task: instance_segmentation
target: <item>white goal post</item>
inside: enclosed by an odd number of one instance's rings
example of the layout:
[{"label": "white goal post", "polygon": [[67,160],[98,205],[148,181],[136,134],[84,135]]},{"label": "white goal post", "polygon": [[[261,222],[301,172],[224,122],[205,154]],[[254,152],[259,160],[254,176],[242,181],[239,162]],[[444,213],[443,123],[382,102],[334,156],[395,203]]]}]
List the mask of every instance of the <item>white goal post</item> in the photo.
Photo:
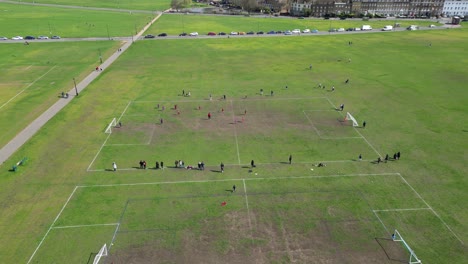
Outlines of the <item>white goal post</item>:
[{"label": "white goal post", "polygon": [[113,119],[109,125],[107,127],[105,131],[105,133],[109,133],[108,134],[112,133],[112,128],[116,126],[117,125],[117,121],[116,118],[113,118]]},{"label": "white goal post", "polygon": [[104,244],[98,253],[95,257],[93,263],[94,264],[98,264],[101,258],[101,257],[106,256],[108,255],[108,251],[107,246],[108,245]]},{"label": "white goal post", "polygon": [[353,125],[354,127],[358,127],[359,125],[355,118],[354,118],[348,111],[344,120],[347,121],[352,121],[353,123]]},{"label": "white goal post", "polygon": [[418,258],[414,252],[409,246],[398,231],[395,229],[394,233],[392,235],[392,240],[395,241],[402,242],[402,243],[409,252],[410,253],[409,264],[420,264],[422,263],[420,259],[418,259]]}]

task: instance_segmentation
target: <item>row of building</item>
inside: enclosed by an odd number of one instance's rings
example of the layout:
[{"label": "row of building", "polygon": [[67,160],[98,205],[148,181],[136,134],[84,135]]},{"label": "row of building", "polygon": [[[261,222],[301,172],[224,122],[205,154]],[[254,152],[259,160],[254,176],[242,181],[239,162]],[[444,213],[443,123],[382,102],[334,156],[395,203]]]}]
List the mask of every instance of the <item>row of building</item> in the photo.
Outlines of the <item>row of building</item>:
[{"label": "row of building", "polygon": [[446,16],[468,16],[468,0],[293,0],[290,5],[290,14],[297,16],[310,16],[321,17],[333,14],[337,15],[346,14],[353,14],[357,15],[362,14],[382,15],[387,16],[427,17]]}]

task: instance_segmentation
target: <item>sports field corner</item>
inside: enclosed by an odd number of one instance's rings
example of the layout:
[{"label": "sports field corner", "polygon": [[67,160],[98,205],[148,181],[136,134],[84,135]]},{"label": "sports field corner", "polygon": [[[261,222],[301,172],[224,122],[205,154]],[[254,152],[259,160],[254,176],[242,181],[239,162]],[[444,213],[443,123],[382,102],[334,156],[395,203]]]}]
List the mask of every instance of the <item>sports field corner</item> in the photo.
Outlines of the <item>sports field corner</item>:
[{"label": "sports field corner", "polygon": [[[106,40],[75,40],[1,44],[5,61],[0,67],[0,122],[5,132],[0,137],[1,146],[61,98],[62,92],[73,91],[77,79],[79,93],[0,167],[0,204],[3,208],[0,223],[0,263],[94,263],[178,263],[409,263],[467,263],[468,211],[463,201],[467,200],[465,122],[468,75],[462,66],[467,57],[467,29],[426,30],[368,34],[325,34],[293,36],[176,37],[182,31],[223,31],[279,28],[328,27],[361,21],[319,21],[303,19],[206,16],[170,14],[141,10],[134,16],[127,10],[93,10],[78,6],[66,12],[79,19],[104,12],[109,22],[127,16],[118,32],[132,34],[145,25],[132,39],[112,40],[108,29],[99,21],[99,31],[80,26],[72,33],[78,36],[108,35]],[[122,8],[134,6],[153,11],[150,1],[94,4],[99,7]],[[143,34],[168,32],[168,38],[142,39]],[[47,29],[44,23],[32,26],[26,22],[21,28],[30,31]],[[50,15],[57,7],[38,7],[34,9]],[[56,30],[57,16],[50,19],[48,29]],[[79,0],[76,5],[93,4],[87,0]],[[28,13],[28,4],[17,8]],[[11,166],[27,159],[14,170]]]}]

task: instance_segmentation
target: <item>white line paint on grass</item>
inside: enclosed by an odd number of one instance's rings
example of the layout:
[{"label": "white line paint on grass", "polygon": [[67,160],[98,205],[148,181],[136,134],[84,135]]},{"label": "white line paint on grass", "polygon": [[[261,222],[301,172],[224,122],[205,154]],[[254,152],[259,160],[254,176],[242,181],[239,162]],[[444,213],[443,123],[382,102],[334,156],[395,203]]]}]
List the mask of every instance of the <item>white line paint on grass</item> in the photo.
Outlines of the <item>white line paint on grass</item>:
[{"label": "white line paint on grass", "polygon": [[[355,128],[357,127],[353,127],[354,129],[365,141],[374,151],[379,157],[383,157],[382,156],[374,147],[360,132]],[[331,105],[335,108],[337,109],[337,108],[331,101],[327,96],[326,98]],[[340,110],[340,113],[343,117],[343,115]]]},{"label": "white line paint on grass", "polygon": [[90,169],[94,162],[97,158],[100,153],[108,140],[111,134],[108,134],[108,135],[98,151],[93,159],[89,165],[87,169],[87,171],[90,171]]},{"label": "white line paint on grass", "polygon": [[47,236],[52,229],[54,225],[67,205],[73,196],[75,192],[79,187],[77,186],[76,185],[74,189],[72,192],[65,203],[56,217],[50,226],[46,233],[41,240],[39,244],[34,251],[28,261],[27,264],[30,263],[39,249]]},{"label": "white line paint on grass", "polygon": [[269,177],[247,178],[248,179],[240,178],[227,179],[211,180],[205,180],[183,181],[175,181],[153,182],[133,183],[113,184],[91,185],[84,185],[76,186],[81,188],[96,187],[106,187],[129,186],[152,185],[169,184],[173,184],[196,183],[219,182],[233,181],[237,181],[246,180],[246,181],[253,180],[273,180],[296,179],[302,179],[325,178],[350,177],[357,177],[380,176],[398,176],[400,173],[382,173],[378,174],[360,174],[338,175],[328,175],[306,176],[279,177]]},{"label": "white line paint on grass", "polygon": [[319,137],[321,138],[321,135],[319,131],[315,126],[312,121],[308,116],[304,110],[302,111],[306,118],[309,122],[312,127],[316,132]]},{"label": "white line paint on grass", "polygon": [[239,147],[237,133],[237,128],[236,130],[237,121],[234,112],[233,102],[232,100],[230,101],[231,107],[233,120],[235,141],[236,143],[236,148],[237,152],[238,162],[239,166],[241,164],[240,157]]},{"label": "white line paint on grass", "polygon": [[39,80],[41,79],[51,71],[58,66],[54,66],[45,73],[39,77],[31,83],[25,88],[19,92],[2,105],[0,106],[0,110],[1,109],[14,99],[25,91]]},{"label": "white line paint on grass", "polygon": [[433,213],[445,226],[455,237],[460,243],[464,245],[464,243],[454,231],[448,225],[433,208],[425,201],[422,197],[407,181],[399,172],[398,174],[401,178],[413,191],[426,205]]},{"label": "white line paint on grass", "polygon": [[375,210],[373,210],[373,212],[376,217],[382,225],[387,232],[389,235],[390,233],[389,231],[383,222],[380,218]]},{"label": "white line paint on grass", "polygon": [[431,210],[431,208],[400,208],[402,209],[395,208],[397,209],[387,209],[375,210],[372,211],[376,212],[384,212],[401,211],[410,211],[427,210]]},{"label": "white line paint on grass", "polygon": [[90,227],[105,226],[112,226],[120,224],[118,223],[109,223],[105,224],[97,224],[81,225],[64,226],[59,226],[51,228],[53,229],[59,229],[76,228]]},{"label": "white line paint on grass", "polygon": [[[326,99],[326,97],[295,97],[287,98],[289,97],[280,98],[274,97],[276,98],[271,98],[267,99],[259,98],[247,99],[241,98],[237,100],[230,100],[235,102],[242,101],[260,101],[273,100],[277,101],[292,100],[300,100],[321,99]],[[211,100],[207,99],[204,99],[200,100],[192,100],[188,101],[184,100],[168,101],[163,100],[161,101],[133,101],[133,103],[182,103],[203,102],[208,102]],[[213,99],[213,101],[224,101],[224,99]]]},{"label": "white line paint on grass", "polygon": [[122,113],[121,114],[117,121],[118,122],[120,122],[121,119],[125,113],[132,102],[133,101],[129,101],[129,102]]},{"label": "white line paint on grass", "polygon": [[104,146],[107,146],[105,147],[114,146],[146,146],[150,144],[108,144]]},{"label": "white line paint on grass", "polygon": [[243,182],[245,197],[246,204],[248,217],[249,227],[252,232],[252,227],[250,213],[248,198],[246,185],[245,180],[245,179],[242,180]]}]

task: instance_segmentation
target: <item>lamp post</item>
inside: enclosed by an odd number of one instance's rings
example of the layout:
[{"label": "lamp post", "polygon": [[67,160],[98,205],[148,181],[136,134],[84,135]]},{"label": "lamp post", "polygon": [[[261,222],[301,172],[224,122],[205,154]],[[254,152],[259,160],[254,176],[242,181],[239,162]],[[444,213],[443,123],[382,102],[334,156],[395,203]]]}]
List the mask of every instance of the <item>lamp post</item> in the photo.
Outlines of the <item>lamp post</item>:
[{"label": "lamp post", "polygon": [[75,78],[73,78],[74,84],[76,95],[77,97],[79,95],[76,84],[76,82]]},{"label": "lamp post", "polygon": [[99,51],[99,56],[101,65],[103,61],[102,62],[102,57],[100,48],[98,49]]}]

